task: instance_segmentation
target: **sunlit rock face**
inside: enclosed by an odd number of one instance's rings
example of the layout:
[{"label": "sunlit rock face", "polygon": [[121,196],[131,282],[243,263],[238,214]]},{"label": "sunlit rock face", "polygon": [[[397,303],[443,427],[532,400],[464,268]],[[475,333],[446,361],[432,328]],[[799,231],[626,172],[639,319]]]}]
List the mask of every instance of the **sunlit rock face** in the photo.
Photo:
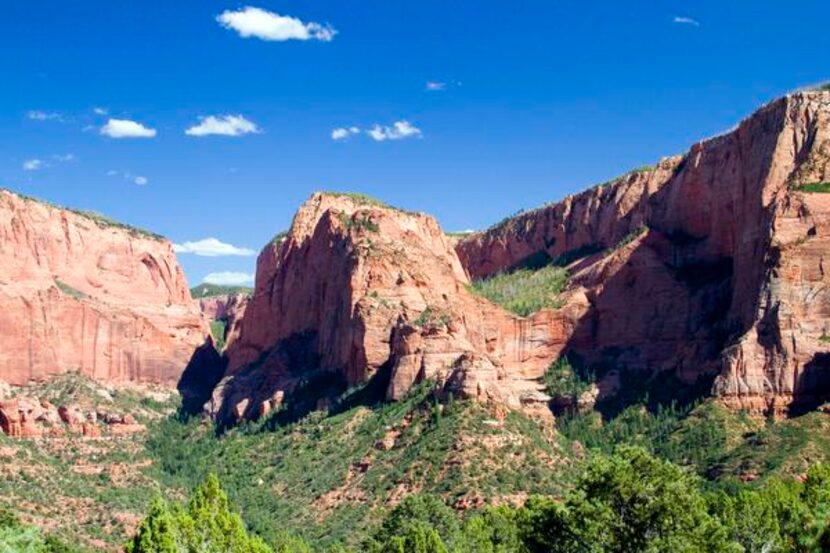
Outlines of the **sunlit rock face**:
[{"label": "sunlit rock face", "polygon": [[16,386],[69,371],[77,371],[99,380],[119,382],[133,381],[175,386],[195,349],[209,339],[208,328],[189,292],[187,284],[170,242],[159,237],[109,221],[52,206],[5,191],[0,191],[0,314],[0,378]]}]

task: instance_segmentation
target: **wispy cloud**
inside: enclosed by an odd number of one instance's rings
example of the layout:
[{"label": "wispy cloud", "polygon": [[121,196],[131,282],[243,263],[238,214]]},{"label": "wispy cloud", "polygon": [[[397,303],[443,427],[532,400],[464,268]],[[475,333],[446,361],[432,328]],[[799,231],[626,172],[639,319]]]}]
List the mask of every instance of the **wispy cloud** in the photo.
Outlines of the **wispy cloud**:
[{"label": "wispy cloud", "polygon": [[149,128],[142,124],[135,121],[122,119],[114,119],[110,118],[107,122],[100,130],[100,134],[118,139],[129,138],[151,138],[156,136],[157,132],[155,129]]},{"label": "wispy cloud", "polygon": [[434,81],[427,82],[425,87],[427,91],[432,91],[430,92],[439,91],[444,91],[447,87],[447,83]]},{"label": "wispy cloud", "polygon": [[174,252],[184,254],[193,254],[198,256],[207,257],[240,256],[245,257],[256,256],[255,250],[235,246],[222,242],[215,238],[211,237],[196,241],[189,241],[179,244],[174,244]]},{"label": "wispy cloud", "polygon": [[96,106],[92,110],[95,115],[104,116],[108,115],[109,112],[107,108]]},{"label": "wispy cloud", "polygon": [[360,127],[353,126],[348,128],[342,127],[332,130],[331,135],[332,140],[339,141],[345,140],[352,136],[359,134],[361,131]]},{"label": "wispy cloud", "polygon": [[65,154],[56,154],[52,156],[53,160],[58,163],[69,163],[77,161],[78,159],[76,155],[71,153]]},{"label": "wispy cloud", "polygon": [[207,275],[203,280],[204,283],[226,286],[237,286],[250,285],[254,283],[254,275],[242,272],[215,272]]},{"label": "wispy cloud", "polygon": [[149,184],[149,180],[146,176],[136,175],[126,171],[110,170],[106,172],[106,176],[111,177],[115,177],[119,176],[132,183],[139,186],[145,186]]},{"label": "wispy cloud", "polygon": [[56,112],[49,112],[38,110],[29,110],[26,115],[28,119],[36,121],[49,121],[64,122],[65,120],[64,116],[60,113]]},{"label": "wispy cloud", "polygon": [[190,127],[184,132],[189,136],[201,137],[212,135],[230,136],[235,137],[247,134],[261,132],[257,125],[241,115],[222,115],[220,116],[209,116],[201,118],[199,124]]},{"label": "wispy cloud", "polygon": [[306,23],[295,17],[285,16],[256,7],[247,6],[237,11],[228,10],[217,16],[217,21],[224,27],[235,31],[242,37],[246,38],[253,37],[269,41],[305,40],[331,41],[337,32],[333,27],[313,22]]},{"label": "wispy cloud", "polygon": [[366,132],[372,139],[379,142],[389,140],[400,140],[410,138],[418,138],[422,137],[422,131],[405,120],[395,122],[392,126],[383,126],[376,124]]},{"label": "wispy cloud", "polygon": [[698,20],[685,16],[675,16],[673,20],[674,23],[679,24],[689,25],[697,27],[701,25]]},{"label": "wispy cloud", "polygon": [[35,171],[53,166],[59,164],[75,162],[78,160],[77,156],[71,153],[66,154],[56,154],[49,157],[49,161],[37,158],[25,160],[22,165],[23,170],[28,171]]}]

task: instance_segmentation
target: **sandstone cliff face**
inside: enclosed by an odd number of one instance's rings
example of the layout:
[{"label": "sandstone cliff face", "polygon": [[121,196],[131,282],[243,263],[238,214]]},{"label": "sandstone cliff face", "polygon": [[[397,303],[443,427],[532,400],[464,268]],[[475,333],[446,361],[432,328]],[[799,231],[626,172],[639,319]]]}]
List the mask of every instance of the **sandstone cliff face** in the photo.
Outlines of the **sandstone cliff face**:
[{"label": "sandstone cliff face", "polygon": [[[462,241],[457,248],[463,264],[475,278],[510,269],[537,255],[555,257],[583,248],[606,251],[579,262],[572,269],[571,295],[588,304],[578,317],[567,349],[581,354],[593,363],[610,363],[620,367],[669,370],[689,382],[703,375],[717,375],[713,390],[727,404],[757,411],[794,412],[830,398],[830,348],[825,330],[830,301],[824,258],[827,246],[829,196],[800,191],[798,186],[830,181],[830,92],[796,93],[764,107],[728,134],[695,145],[685,157],[664,160],[655,170],[637,173],[510,220],[493,229]],[[647,229],[624,247],[613,251],[613,246],[639,226]]]},{"label": "sandstone cliff face", "polygon": [[388,379],[386,394],[389,399],[401,398],[417,381],[434,377],[444,389],[466,396],[518,407],[541,387],[537,381],[550,359],[558,355],[570,333],[567,320],[553,310],[545,310],[528,319],[518,318],[467,291],[468,279],[455,252],[435,220],[425,214],[409,213],[344,195],[316,194],[297,213],[289,233],[278,243],[268,245],[259,256],[255,291],[242,320],[239,338],[228,348],[229,368],[209,407],[223,419],[261,416],[279,404],[300,382],[321,374],[341,381],[347,387],[378,376]]},{"label": "sandstone cliff face", "polygon": [[81,214],[22,197],[7,191],[0,191],[0,310],[0,378],[16,386],[69,371],[77,371],[100,380],[146,382],[175,385],[195,349],[208,338],[208,329],[190,295],[184,276],[169,241]]},{"label": "sandstone cliff face", "polygon": [[[626,375],[673,375],[685,383],[705,385],[727,405],[759,412],[795,413],[830,399],[830,298],[824,256],[830,243],[830,195],[801,191],[803,185],[830,181],[830,91],[797,93],[766,105],[728,134],[695,144],[686,155],[665,159],[652,169],[637,171],[575,196],[507,220],[488,231],[450,242],[432,218],[341,195],[315,195],[300,209],[287,236],[263,250],[258,262],[256,291],[241,322],[238,338],[228,350],[229,369],[208,407],[225,420],[261,416],[279,404],[300,385],[324,374],[348,386],[382,375],[388,399],[400,398],[420,379],[435,378],[441,391],[515,407],[547,403],[538,381],[547,366],[564,352],[577,354],[602,377],[594,395],[603,396],[626,384]],[[469,280],[553,260],[566,260],[571,277],[559,310],[546,309],[522,319],[468,292]]]}]

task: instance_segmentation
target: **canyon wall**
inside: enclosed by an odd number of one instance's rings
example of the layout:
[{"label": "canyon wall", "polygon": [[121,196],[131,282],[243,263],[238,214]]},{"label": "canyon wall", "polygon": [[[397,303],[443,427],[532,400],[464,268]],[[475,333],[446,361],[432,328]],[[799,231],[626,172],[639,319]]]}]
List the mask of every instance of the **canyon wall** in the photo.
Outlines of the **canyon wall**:
[{"label": "canyon wall", "polygon": [[[656,167],[639,170],[566,199],[508,219],[486,231],[457,240],[448,239],[431,216],[398,210],[357,195],[316,194],[300,208],[288,233],[264,249],[258,260],[256,288],[227,353],[228,369],[207,407],[223,421],[262,416],[305,385],[321,390],[336,380],[342,389],[368,381],[380,381],[388,399],[399,399],[419,380],[435,378],[438,390],[521,409],[548,403],[539,380],[548,365],[564,353],[575,355],[599,377],[599,395],[668,375],[690,389],[703,387],[727,405],[756,412],[793,414],[830,399],[830,338],[826,323],[830,310],[823,256],[830,245],[830,195],[810,191],[808,185],[830,181],[830,91],[796,93],[766,105],[727,134],[695,144],[687,154],[663,159]],[[528,317],[519,317],[469,292],[470,280],[554,262],[566,266],[571,277],[556,309],[544,309]]]},{"label": "canyon wall", "polygon": [[97,379],[118,382],[146,382],[174,386],[195,350],[209,339],[208,328],[189,292],[186,281],[169,242],[163,238],[107,220],[99,216],[59,208],[0,189],[0,320],[0,379],[17,386],[69,371],[77,371]]},{"label": "canyon wall", "polygon": [[574,267],[571,289],[583,292],[590,303],[567,347],[594,363],[652,370],[670,370],[689,382],[707,374],[716,377],[712,391],[727,404],[756,411],[794,412],[830,398],[830,385],[826,321],[830,306],[823,260],[828,244],[828,195],[800,190],[805,185],[830,181],[830,92],[813,91],[790,95],[767,105],[725,135],[696,144],[685,157],[665,159],[657,168],[632,174],[560,202],[513,218],[486,232],[464,239],[458,246],[459,258],[473,277],[481,277],[508,270],[534,255],[554,258],[585,247],[609,253],[626,236],[638,236],[618,252],[590,257]]},{"label": "canyon wall", "polygon": [[223,419],[261,416],[277,406],[287,394],[311,378],[327,377],[349,387],[376,377],[383,379],[387,398],[400,399],[415,383],[426,378],[436,379],[441,387],[464,396],[519,407],[540,391],[539,379],[551,358],[556,357],[569,336],[568,320],[554,310],[544,310],[529,318],[517,317],[467,291],[469,281],[451,245],[434,218],[423,214],[406,212],[358,197],[334,194],[315,194],[300,208],[287,235],[264,249],[258,260],[256,288],[243,318],[238,338],[228,347],[229,369],[209,408]]}]

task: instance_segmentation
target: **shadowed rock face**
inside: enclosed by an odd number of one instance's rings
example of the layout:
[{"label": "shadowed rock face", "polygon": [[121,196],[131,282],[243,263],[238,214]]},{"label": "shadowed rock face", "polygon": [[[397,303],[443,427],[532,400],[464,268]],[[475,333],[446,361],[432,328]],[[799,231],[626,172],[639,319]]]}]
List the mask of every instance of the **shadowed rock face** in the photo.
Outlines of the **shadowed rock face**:
[{"label": "shadowed rock face", "polygon": [[609,248],[639,225],[650,229],[621,250],[597,259],[591,258],[575,269],[570,292],[586,296],[589,307],[580,317],[567,348],[595,363],[612,363],[622,367],[673,371],[688,382],[704,375],[716,376],[713,391],[726,404],[755,411],[794,411],[830,398],[830,390],[821,374],[828,345],[824,339],[830,302],[824,256],[829,247],[830,196],[797,191],[799,185],[830,181],[830,93],[811,92],[792,95],[767,105],[728,134],[695,145],[685,157],[665,160],[653,171],[633,175],[510,220],[493,230],[468,238],[457,245],[460,258],[473,277],[506,270],[532,255],[556,256],[587,245]]},{"label": "shadowed rock face", "polygon": [[0,313],[0,378],[14,385],[22,385],[31,380],[40,380],[68,371],[77,371],[99,380],[148,382],[175,386],[194,350],[208,339],[207,326],[190,294],[183,274],[176,260],[170,243],[166,240],[22,197],[7,191],[0,191]]},{"label": "shadowed rock face", "polygon": [[[255,291],[228,352],[229,368],[207,407],[225,421],[264,415],[307,380],[342,388],[374,378],[381,379],[388,399],[400,398],[420,379],[436,378],[440,390],[516,408],[549,399],[539,394],[539,380],[548,364],[566,351],[576,353],[592,367],[613,368],[599,388],[601,394],[629,370],[672,375],[689,385],[704,383],[727,405],[757,411],[794,412],[830,398],[827,315],[830,308],[823,257],[830,244],[830,195],[800,192],[799,185],[830,181],[830,92],[809,92],[791,95],[767,105],[728,134],[696,144],[685,156],[664,159],[656,168],[635,172],[565,200],[509,219],[494,228],[451,244],[430,216],[408,213],[344,195],[316,194],[300,209],[286,238],[265,248],[259,258]],[[568,259],[571,279],[560,310],[545,309],[526,319],[515,316],[467,291],[468,280],[555,259]]]}]

